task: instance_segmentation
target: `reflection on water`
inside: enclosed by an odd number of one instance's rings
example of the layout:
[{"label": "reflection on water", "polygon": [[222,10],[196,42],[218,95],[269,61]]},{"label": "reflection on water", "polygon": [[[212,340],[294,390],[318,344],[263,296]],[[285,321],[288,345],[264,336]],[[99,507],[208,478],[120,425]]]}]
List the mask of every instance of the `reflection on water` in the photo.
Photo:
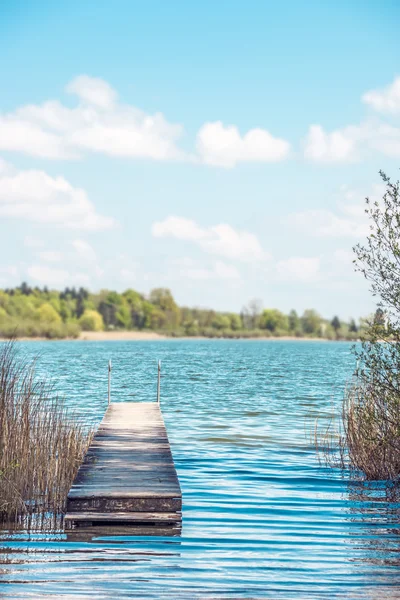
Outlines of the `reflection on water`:
[{"label": "reflection on water", "polygon": [[118,539],[123,543],[130,538],[135,538],[138,542],[137,538],[156,537],[180,537],[182,532],[181,523],[163,527],[157,526],[139,526],[135,525],[129,526],[97,527],[92,527],[86,528],[82,527],[72,530],[65,531],[67,541],[76,542],[90,542],[97,543],[100,539],[102,543],[113,542]]},{"label": "reflection on water", "polygon": [[190,341],[87,343],[82,342],[24,343],[27,353],[42,352],[40,368],[50,376],[83,418],[99,422],[106,406],[107,360],[113,358],[113,400],[138,401],[156,398],[156,359],[163,359],[162,406],[183,493],[183,531],[159,531],[145,532],[92,530],[50,534],[3,531],[0,540],[0,595],[5,598],[69,597],[74,598],[399,598],[400,527],[399,508],[356,483],[349,486],[339,473],[320,466],[308,436],[315,415],[330,415],[354,366],[349,343],[233,341]]}]

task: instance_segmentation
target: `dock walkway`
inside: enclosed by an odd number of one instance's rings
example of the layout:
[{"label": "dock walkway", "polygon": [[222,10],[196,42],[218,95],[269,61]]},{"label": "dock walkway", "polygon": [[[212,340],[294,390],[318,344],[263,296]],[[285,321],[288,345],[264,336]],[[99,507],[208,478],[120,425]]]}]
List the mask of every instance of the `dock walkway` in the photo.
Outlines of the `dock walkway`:
[{"label": "dock walkway", "polygon": [[147,402],[129,403],[122,402],[110,404],[89,448],[68,495],[67,510],[64,521],[66,529],[95,526],[134,525],[140,526],[155,525],[159,526],[178,524],[181,520],[182,496],[159,403],[155,402]]}]

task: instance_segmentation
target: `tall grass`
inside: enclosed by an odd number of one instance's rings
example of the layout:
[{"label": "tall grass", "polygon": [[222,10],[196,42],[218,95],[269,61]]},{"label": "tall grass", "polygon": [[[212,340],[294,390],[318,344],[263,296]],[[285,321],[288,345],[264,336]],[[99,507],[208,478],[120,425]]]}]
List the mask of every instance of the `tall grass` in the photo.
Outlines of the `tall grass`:
[{"label": "tall grass", "polygon": [[58,515],[63,511],[69,489],[90,442],[92,433],[68,411],[63,401],[45,381],[38,379],[35,373],[35,363],[30,363],[19,355],[15,342],[5,343],[0,351],[0,519],[4,521],[24,521],[31,522],[32,517],[51,514]]},{"label": "tall grass", "polygon": [[316,426],[315,438],[320,457],[327,465],[348,471],[353,480],[383,483],[390,492],[398,496],[400,489],[400,396],[392,388],[382,385],[373,378],[355,376],[345,390],[340,415],[333,414],[326,427],[322,427],[321,422]]}]

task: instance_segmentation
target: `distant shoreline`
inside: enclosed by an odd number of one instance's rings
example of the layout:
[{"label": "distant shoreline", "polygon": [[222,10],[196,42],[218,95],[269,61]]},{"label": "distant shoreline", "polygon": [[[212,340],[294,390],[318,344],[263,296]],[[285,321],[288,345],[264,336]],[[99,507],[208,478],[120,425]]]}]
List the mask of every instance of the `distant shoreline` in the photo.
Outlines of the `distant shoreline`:
[{"label": "distant shoreline", "polygon": [[[224,338],[197,336],[186,336],[176,337],[159,334],[155,332],[133,331],[104,331],[100,332],[88,331],[83,331],[78,338],[73,338],[51,339],[43,337],[21,337],[16,339],[19,341],[45,342],[58,341],[73,341],[77,342],[82,341],[135,341],[190,340],[210,340],[212,341],[224,339],[237,340],[262,341],[290,341],[311,342],[315,341],[322,342],[337,341],[324,338],[301,337],[291,336],[278,336]],[[0,341],[8,341],[4,338],[0,338]],[[348,341],[346,340],[337,340],[340,341]]]}]

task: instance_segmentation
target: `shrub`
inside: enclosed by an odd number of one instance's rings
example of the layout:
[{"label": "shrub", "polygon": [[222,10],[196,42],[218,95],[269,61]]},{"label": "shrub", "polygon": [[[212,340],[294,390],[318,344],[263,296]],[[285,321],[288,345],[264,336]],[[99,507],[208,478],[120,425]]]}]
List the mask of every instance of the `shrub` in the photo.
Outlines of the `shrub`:
[{"label": "shrub", "polygon": [[104,330],[104,324],[102,315],[98,312],[94,310],[86,309],[78,321],[83,331],[100,331]]},{"label": "shrub", "polygon": [[44,337],[50,339],[61,339],[70,337],[75,338],[79,336],[80,330],[79,324],[72,322],[68,323],[56,322],[50,323],[46,322],[42,323],[35,319],[27,319],[23,320],[16,318],[9,318],[3,322],[0,319],[0,336],[9,339],[21,337]]},{"label": "shrub", "polygon": [[48,303],[43,303],[37,310],[37,314],[40,322],[49,324],[60,323],[62,322],[61,316],[60,316],[52,305]]},{"label": "shrub", "polygon": [[[370,231],[365,245],[356,245],[354,249],[356,269],[370,282],[372,294],[380,300],[372,321],[366,327],[361,323],[362,345],[354,348],[359,365],[356,374],[344,396],[339,432],[335,432],[333,424],[328,427],[324,437],[325,455],[328,464],[336,464],[367,481],[382,481],[393,490],[399,489],[400,479],[400,298],[399,294],[400,274],[400,182],[393,184],[382,171],[381,176],[387,188],[381,200],[372,202],[367,198],[365,211],[370,220]],[[353,322],[348,336],[358,335],[357,328]]]}]

